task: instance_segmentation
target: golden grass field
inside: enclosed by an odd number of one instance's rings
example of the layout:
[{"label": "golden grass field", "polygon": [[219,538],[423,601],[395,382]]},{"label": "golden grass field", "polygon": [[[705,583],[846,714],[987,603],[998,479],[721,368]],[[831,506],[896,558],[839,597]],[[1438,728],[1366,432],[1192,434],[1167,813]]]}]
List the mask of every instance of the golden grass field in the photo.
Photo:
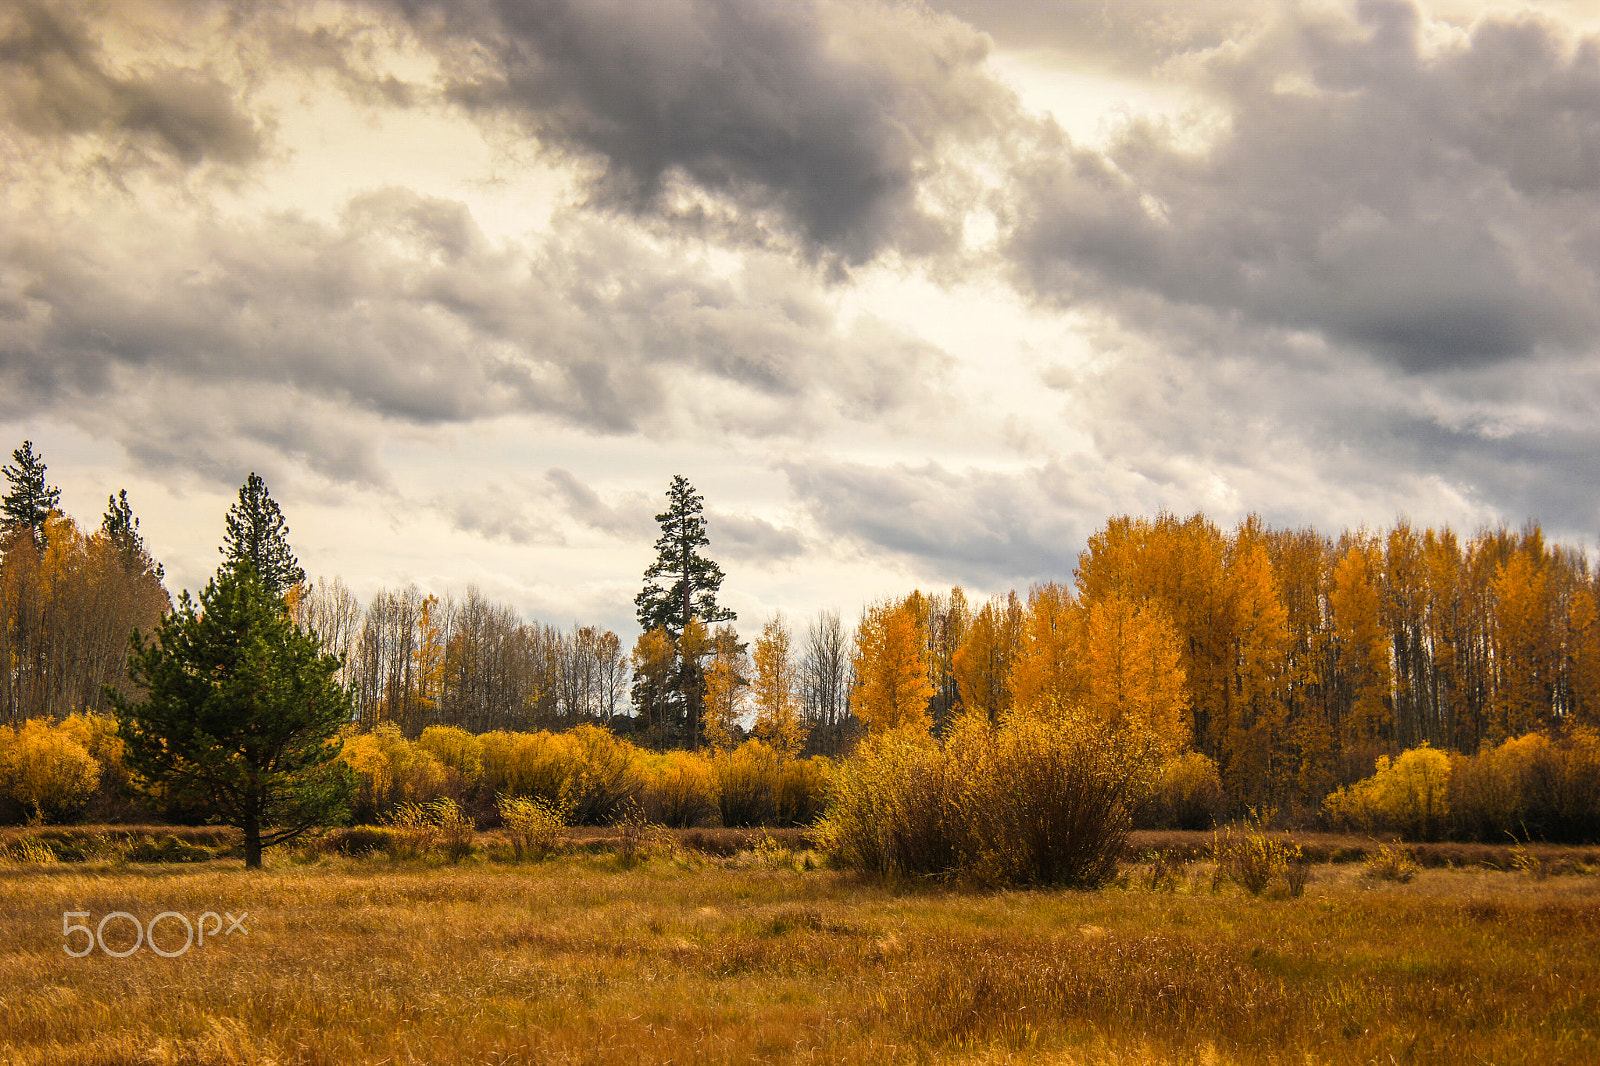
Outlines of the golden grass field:
[{"label": "golden grass field", "polygon": [[[7,1063],[1214,1063],[1600,1063],[1600,878],[1583,869],[1546,878],[1488,869],[1425,869],[1408,884],[1370,880],[1359,863],[1317,866],[1303,898],[1250,898],[1229,884],[1214,893],[1208,863],[1183,866],[1175,888],[1148,889],[1145,867],[1128,866],[1119,885],[1096,891],[992,891],[935,885],[887,886],[807,864],[773,848],[724,858],[671,849],[634,864],[607,850],[584,850],[522,865],[475,856],[457,865],[270,853],[268,869],[247,874],[236,859],[188,865],[62,864],[0,866],[0,1059]],[[146,921],[163,911],[248,913],[247,934],[219,935],[173,959],[143,948],[126,958],[66,955],[62,912],[128,912]],[[132,929],[119,919],[105,929],[112,950],[132,944]],[[182,943],[181,929],[169,920],[161,932],[168,951]]]}]

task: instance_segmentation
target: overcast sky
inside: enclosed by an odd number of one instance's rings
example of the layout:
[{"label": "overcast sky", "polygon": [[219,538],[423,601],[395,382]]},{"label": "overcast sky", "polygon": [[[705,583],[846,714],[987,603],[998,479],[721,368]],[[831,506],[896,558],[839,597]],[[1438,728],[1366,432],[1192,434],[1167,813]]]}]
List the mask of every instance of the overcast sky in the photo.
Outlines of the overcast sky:
[{"label": "overcast sky", "polygon": [[0,2],[0,451],[32,438],[74,517],[96,526],[107,495],[124,487],[173,589],[198,588],[217,564],[223,515],[249,470],[265,477],[309,574],[342,577],[361,595],[410,581],[444,595],[473,584],[542,622],[601,622],[626,634],[670,476],[682,472],[704,494],[726,602],[749,628],[777,608],[800,617],[921,586],[987,594],[1070,575],[1083,541],[1112,513],[1202,512],[1227,525],[1254,511],[1276,525],[1494,524],[1538,519],[1553,539],[1593,545],[1600,522],[1600,20],[1592,3],[957,0],[930,4],[771,0],[406,0],[315,3]]}]

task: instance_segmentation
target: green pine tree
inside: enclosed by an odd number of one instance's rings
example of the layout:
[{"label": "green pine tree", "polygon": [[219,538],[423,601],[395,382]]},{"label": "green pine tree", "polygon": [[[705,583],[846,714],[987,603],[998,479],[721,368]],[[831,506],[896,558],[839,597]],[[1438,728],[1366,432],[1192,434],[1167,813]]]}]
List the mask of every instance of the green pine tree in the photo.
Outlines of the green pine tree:
[{"label": "green pine tree", "polygon": [[35,542],[42,547],[46,518],[59,505],[60,489],[46,484],[45,474],[47,467],[40,457],[34,453],[32,442],[28,440],[11,454],[16,465],[8,464],[1,468],[10,487],[0,503],[0,519],[8,526],[30,529]]},{"label": "green pine tree", "polygon": [[133,515],[124,489],[115,496],[108,496],[108,506],[102,521],[102,532],[117,549],[125,568],[129,573],[150,572],[159,580],[164,576],[163,566],[153,560],[139,531],[139,520]]},{"label": "green pine tree", "polygon": [[279,506],[271,497],[263,480],[252,471],[239,491],[238,499],[227,514],[224,544],[220,549],[227,567],[235,569],[247,564],[256,574],[272,596],[280,597],[290,588],[304,581],[305,575],[290,547],[287,537],[289,529]]},{"label": "green pine tree", "polygon": [[733,611],[719,607],[715,600],[725,575],[717,563],[700,555],[699,549],[709,545],[703,514],[703,499],[683,475],[675,475],[667,492],[669,508],[655,517],[662,530],[654,546],[658,557],[644,573],[645,585],[635,600],[640,629],[665,628],[675,640],[680,638],[691,616],[706,624],[736,619]]},{"label": "green pine tree", "polygon": [[128,676],[145,697],[137,702],[108,687],[105,692],[116,714],[128,764],[150,788],[170,800],[201,804],[223,822],[243,830],[246,867],[260,867],[263,848],[292,839],[313,826],[342,823],[347,814],[351,783],[348,769],[336,761],[338,729],[352,717],[349,693],[334,679],[341,660],[321,652],[318,636],[299,629],[250,567],[224,567],[206,587],[197,606],[185,591],[176,610],[167,614],[149,644],[136,631]]},{"label": "green pine tree", "polygon": [[717,606],[716,597],[725,575],[718,564],[700,554],[700,549],[709,545],[703,514],[703,499],[683,475],[675,475],[667,492],[669,507],[655,517],[662,530],[655,544],[657,558],[644,573],[645,585],[635,600],[638,620],[645,632],[661,628],[678,650],[678,665],[673,684],[672,715],[689,747],[699,749],[703,684],[700,655],[706,648],[705,629],[696,627],[699,640],[684,640],[692,619],[705,626],[735,619],[734,611]]}]

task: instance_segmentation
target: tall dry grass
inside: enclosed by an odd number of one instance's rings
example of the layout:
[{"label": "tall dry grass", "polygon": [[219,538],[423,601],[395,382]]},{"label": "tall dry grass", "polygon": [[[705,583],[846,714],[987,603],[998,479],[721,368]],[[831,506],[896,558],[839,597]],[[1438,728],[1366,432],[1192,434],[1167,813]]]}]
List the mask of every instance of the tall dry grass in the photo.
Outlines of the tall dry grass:
[{"label": "tall dry grass", "polygon": [[[430,867],[344,859],[297,866],[285,853],[256,875],[230,864],[101,873],[62,865],[0,869],[0,1061],[23,1064],[186,1063],[548,1063],[741,1062],[804,1063],[1141,1062],[1306,1063],[1426,1062],[1580,1063],[1600,1060],[1600,892],[1593,878],[1424,870],[1409,884],[1368,881],[1354,865],[1321,871],[1302,899],[1265,900],[1230,891],[1216,897],[1188,876],[1165,888],[981,893],[894,889],[837,872],[648,859],[630,871],[607,855],[570,854],[533,866],[474,863]],[[70,958],[62,951],[62,911],[155,913],[248,912],[248,934],[217,938],[179,957]]]}]

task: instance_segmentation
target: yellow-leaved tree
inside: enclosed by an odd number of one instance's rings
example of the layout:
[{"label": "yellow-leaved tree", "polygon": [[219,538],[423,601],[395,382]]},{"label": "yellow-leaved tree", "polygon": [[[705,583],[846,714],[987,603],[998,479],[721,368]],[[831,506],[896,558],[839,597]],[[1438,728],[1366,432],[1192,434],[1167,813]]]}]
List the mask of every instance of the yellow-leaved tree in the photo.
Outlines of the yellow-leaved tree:
[{"label": "yellow-leaved tree", "polygon": [[1023,630],[1022,646],[1016,657],[1012,675],[1012,704],[1019,713],[1047,720],[1064,721],[1078,709],[1082,694],[1082,674],[1077,661],[1077,606],[1068,587],[1052,583],[1031,589]]},{"label": "yellow-leaved tree", "polygon": [[1537,526],[1497,569],[1492,586],[1494,600],[1492,633],[1495,681],[1489,737],[1496,740],[1521,735],[1546,724],[1551,712],[1556,639],[1552,624],[1552,574]]},{"label": "yellow-leaved tree", "polygon": [[737,745],[735,728],[744,710],[745,695],[750,681],[748,661],[744,645],[739,643],[737,633],[731,625],[724,624],[717,627],[712,638],[713,649],[709,663],[704,670],[705,737],[717,753],[725,753]]},{"label": "yellow-leaved tree", "polygon": [[1010,710],[1013,702],[1012,677],[1014,663],[1022,648],[1025,614],[1022,604],[1014,591],[1008,597],[991,599],[972,617],[961,646],[954,654],[952,663],[961,705],[965,713],[981,715],[994,725]]},{"label": "yellow-leaved tree", "polygon": [[856,678],[851,708],[874,735],[903,728],[924,734],[932,727],[927,704],[934,691],[930,682],[926,641],[918,626],[917,601],[909,598],[902,601],[882,601],[867,607],[859,624],[853,662]]},{"label": "yellow-leaved tree", "polygon": [[1113,595],[1085,605],[1080,614],[1080,634],[1077,659],[1082,675],[1081,706],[1087,720],[1127,739],[1134,751],[1164,762],[1184,748],[1190,731],[1187,717],[1188,699],[1178,634],[1168,614],[1155,601],[1139,605],[1120,595]]},{"label": "yellow-leaved tree", "polygon": [[753,732],[784,758],[796,758],[804,747],[809,730],[801,715],[797,668],[791,653],[792,635],[783,616],[779,613],[767,622],[755,643],[753,695],[756,714]]},{"label": "yellow-leaved tree", "polygon": [[1346,727],[1349,738],[1356,741],[1386,739],[1392,737],[1390,639],[1384,620],[1379,581],[1382,574],[1382,557],[1378,546],[1362,538],[1348,542],[1335,564],[1329,602],[1343,700],[1347,701]]},{"label": "yellow-leaved tree", "polygon": [[677,689],[674,683],[677,666],[677,644],[664,627],[656,627],[640,635],[632,652],[631,661],[634,680],[631,697],[638,718],[647,731],[650,742],[657,748],[664,747],[672,724],[673,701],[677,696]]},{"label": "yellow-leaved tree", "polygon": [[1600,724],[1600,607],[1596,601],[1596,587],[1590,583],[1577,589],[1568,607],[1567,622],[1569,637],[1567,656],[1572,709],[1577,721],[1593,725]]},{"label": "yellow-leaved tree", "polygon": [[1260,540],[1256,520],[1251,519],[1239,527],[1229,565],[1233,612],[1233,674],[1225,709],[1224,727],[1221,731],[1224,779],[1232,796],[1258,805],[1268,802],[1282,782],[1282,748],[1286,740],[1286,714],[1279,690],[1279,680],[1286,667],[1288,617],[1266,547]]}]

